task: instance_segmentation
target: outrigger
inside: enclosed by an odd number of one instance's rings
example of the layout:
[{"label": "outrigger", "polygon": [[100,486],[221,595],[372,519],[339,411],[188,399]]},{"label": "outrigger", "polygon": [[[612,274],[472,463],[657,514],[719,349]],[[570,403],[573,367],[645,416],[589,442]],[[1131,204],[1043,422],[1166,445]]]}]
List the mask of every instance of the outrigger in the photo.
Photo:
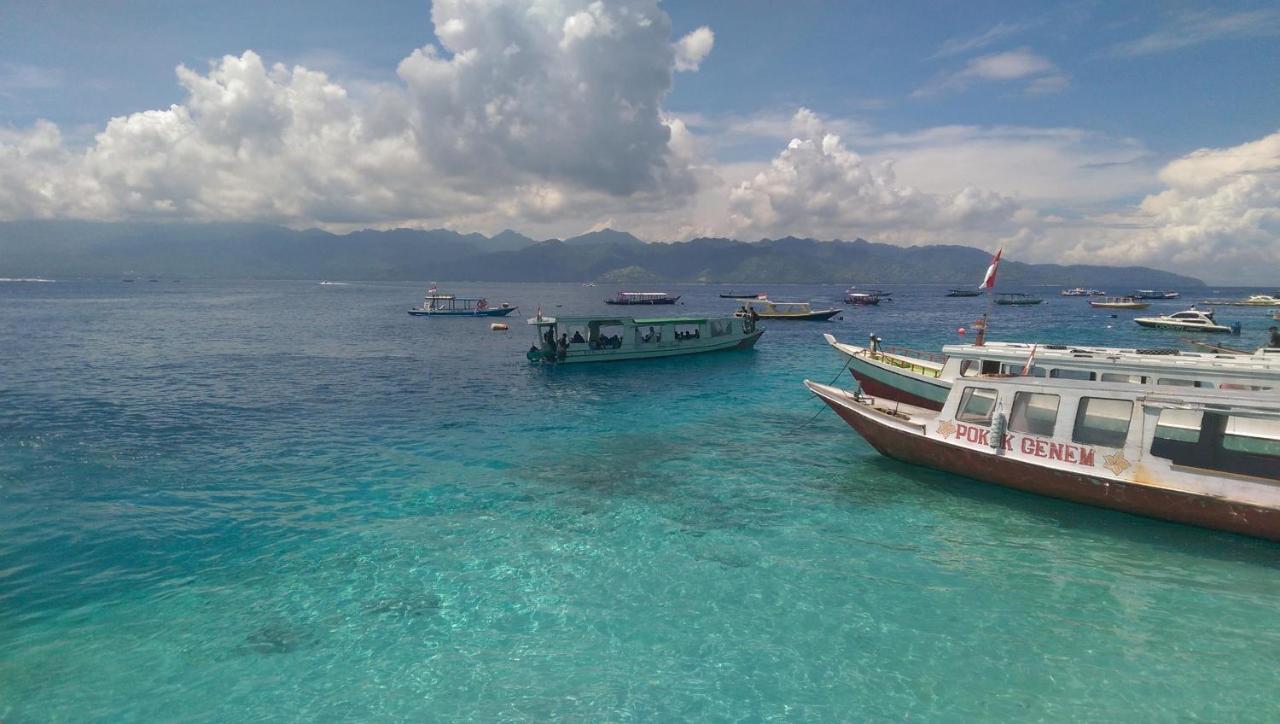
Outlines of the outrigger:
[{"label": "outrigger", "polygon": [[527,321],[537,332],[536,341],[526,353],[529,361],[560,364],[644,359],[751,348],[765,331],[751,317],[671,317],[649,318],[609,317],[552,317],[539,315]]}]

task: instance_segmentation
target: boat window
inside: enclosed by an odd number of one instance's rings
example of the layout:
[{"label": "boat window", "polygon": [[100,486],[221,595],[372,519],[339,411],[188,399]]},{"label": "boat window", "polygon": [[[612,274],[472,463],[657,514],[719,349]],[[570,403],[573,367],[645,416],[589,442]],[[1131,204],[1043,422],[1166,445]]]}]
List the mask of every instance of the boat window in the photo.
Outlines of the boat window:
[{"label": "boat window", "polygon": [[1155,432],[1155,438],[1160,439],[1184,442],[1194,442],[1198,441],[1203,415],[1202,411],[1189,410],[1165,409],[1160,412]]},{"label": "boat window", "polygon": [[956,420],[964,422],[990,423],[997,396],[996,389],[970,387],[964,390],[957,411]]},{"label": "boat window", "polygon": [[696,339],[701,337],[701,333],[699,325],[695,324],[682,324],[678,325],[673,325],[672,332],[673,339],[679,341]]},{"label": "boat window", "polygon": [[1040,436],[1052,436],[1056,420],[1060,400],[1059,396],[1040,393],[1016,392],[1009,422],[1009,430]]},{"label": "boat window", "polygon": [[710,335],[714,337],[727,335],[732,333],[732,320],[712,320],[710,323]]},{"label": "boat window", "polygon": [[592,323],[588,325],[587,343],[591,349],[608,349],[621,347],[626,330],[624,325],[618,324],[608,324]]},{"label": "boat window", "polygon": [[960,374],[963,377],[972,377],[977,376],[979,367],[975,364],[973,360],[966,360],[961,361]]},{"label": "boat window", "polygon": [[1132,384],[1145,384],[1148,379],[1144,376],[1123,374],[1117,373],[1102,373],[1100,379],[1104,382],[1116,382]]},{"label": "boat window", "polygon": [[1096,379],[1096,373],[1084,370],[1064,369],[1052,369],[1049,374],[1050,378],[1092,381]]},{"label": "boat window", "polygon": [[1133,405],[1132,401],[1101,398],[1084,397],[1080,401],[1077,410],[1072,439],[1077,443],[1117,448],[1124,447],[1131,421]]},{"label": "boat window", "polygon": [[1280,420],[1250,418],[1231,416],[1228,420],[1224,431],[1223,446],[1226,450],[1273,458],[1275,465],[1280,466]]}]

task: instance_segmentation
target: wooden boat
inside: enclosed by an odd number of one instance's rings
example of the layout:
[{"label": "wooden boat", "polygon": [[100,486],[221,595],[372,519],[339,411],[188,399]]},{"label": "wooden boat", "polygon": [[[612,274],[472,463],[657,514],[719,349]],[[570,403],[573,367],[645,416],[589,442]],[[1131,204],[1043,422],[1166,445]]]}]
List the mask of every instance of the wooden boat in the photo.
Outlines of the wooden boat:
[{"label": "wooden boat", "polygon": [[1215,333],[1231,333],[1233,328],[1216,323],[1213,312],[1191,309],[1169,315],[1164,315],[1156,317],[1138,317],[1133,320],[1141,326],[1149,328],[1184,331],[1191,331]]},{"label": "wooden boat", "polygon": [[844,343],[827,333],[824,339],[846,358],[851,374],[869,395],[935,410],[940,409],[956,381],[971,377],[1020,375],[1025,367],[1031,376],[1075,380],[1081,383],[1104,382],[1123,382],[1153,389],[1164,387],[1227,387],[1252,391],[1280,390],[1280,349],[1262,348],[1244,357],[1228,353],[1192,353],[1166,348],[1139,349],[996,342],[944,346],[941,355],[881,346],[879,339],[873,337],[868,348]]},{"label": "wooden boat", "polygon": [[804,384],[879,452],[894,459],[1024,491],[1155,518],[1280,541],[1280,394],[1260,394],[1242,397],[1239,393],[1192,389],[1151,391],[1121,383],[1100,383],[1084,386],[1072,380],[1013,377],[963,380],[954,386],[940,411],[877,399],[806,380]]},{"label": "wooden boat", "polygon": [[1131,297],[1108,297],[1101,301],[1089,301],[1090,305],[1095,308],[1114,309],[1126,309],[1139,310],[1149,308],[1151,303],[1138,301]]},{"label": "wooden boat", "polygon": [[530,361],[559,364],[565,364],[645,359],[751,348],[765,331],[752,318],[716,317],[674,317],[652,318],[602,317],[552,317],[538,316],[527,320],[535,329],[538,339],[525,355]]},{"label": "wooden boat", "polygon": [[719,294],[719,298],[730,299],[761,299],[765,297],[765,293],[755,293],[741,294],[733,292],[723,293]]},{"label": "wooden boat", "polygon": [[1001,305],[1037,305],[1043,302],[1042,298],[1032,296],[1026,293],[1010,292],[997,293],[995,303]]},{"label": "wooden boat", "polygon": [[415,316],[489,317],[498,317],[505,316],[517,310],[517,307],[504,302],[497,306],[491,306],[485,298],[460,297],[450,294],[438,294],[433,286],[424,297],[423,305],[408,310],[409,314]]},{"label": "wooden boat", "polygon": [[956,289],[951,289],[944,295],[947,297],[977,297],[982,295],[982,290]]},{"label": "wooden boat", "polygon": [[1141,289],[1136,291],[1133,295],[1135,299],[1142,299],[1165,300],[1176,299],[1180,298],[1180,292],[1169,290],[1161,290]]},{"label": "wooden boat", "polygon": [[673,297],[664,292],[619,292],[613,297],[604,300],[606,304],[619,305],[661,305],[674,304],[679,299],[679,295]]},{"label": "wooden boat", "polygon": [[822,321],[828,320],[845,310],[838,308],[812,310],[810,303],[806,302],[777,302],[766,299],[755,299],[744,302],[743,307],[736,312],[734,316],[743,317],[752,316],[756,318],[773,320]]}]

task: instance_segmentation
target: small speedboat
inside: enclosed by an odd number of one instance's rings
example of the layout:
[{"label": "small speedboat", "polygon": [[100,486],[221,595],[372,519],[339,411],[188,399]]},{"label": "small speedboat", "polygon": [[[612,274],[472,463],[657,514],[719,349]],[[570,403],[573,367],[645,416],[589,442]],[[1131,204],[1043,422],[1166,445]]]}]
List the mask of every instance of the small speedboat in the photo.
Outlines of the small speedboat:
[{"label": "small speedboat", "polygon": [[1217,323],[1212,311],[1203,311],[1195,309],[1190,309],[1169,315],[1154,317],[1139,317],[1134,319],[1135,323],[1147,328],[1218,333],[1231,333],[1233,328]]},{"label": "small speedboat", "polygon": [[1243,300],[1221,302],[1221,304],[1231,306],[1264,307],[1280,307],[1280,298],[1266,294],[1254,294]]},{"label": "small speedboat", "polygon": [[1151,303],[1138,301],[1131,297],[1108,297],[1101,301],[1090,301],[1089,303],[1093,308],[1114,309],[1124,309],[1139,310],[1149,308]]},{"label": "small speedboat", "polygon": [[881,300],[881,296],[873,292],[861,292],[850,290],[846,292],[844,300],[846,304],[865,305],[878,305]]}]

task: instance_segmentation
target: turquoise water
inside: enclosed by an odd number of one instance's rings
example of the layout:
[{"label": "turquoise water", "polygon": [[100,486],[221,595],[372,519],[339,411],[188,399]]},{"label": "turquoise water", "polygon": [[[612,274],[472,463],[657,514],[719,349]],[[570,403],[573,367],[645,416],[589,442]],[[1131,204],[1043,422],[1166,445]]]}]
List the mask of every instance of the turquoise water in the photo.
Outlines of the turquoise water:
[{"label": "turquoise water", "polygon": [[[820,339],[824,330],[856,342],[874,330],[889,342],[936,348],[979,315],[983,301],[942,299],[938,288],[898,288],[893,304],[852,309],[834,323],[772,323],[755,351],[550,370],[526,364],[525,312],[603,313],[606,289],[565,285],[446,285],[452,290],[521,304],[508,334],[490,333],[487,320],[410,318],[425,284],[320,285],[301,282],[125,283],[0,284],[0,721],[317,719],[569,720],[1128,719],[1274,719],[1280,711],[1273,685],[1280,666],[1280,546],[1030,496],[884,460],[801,388],[803,377],[829,382],[843,362]],[[1051,297],[1039,308],[1000,309],[994,338],[1160,346],[1177,339],[1086,308],[1084,301]],[[731,309],[716,287],[683,287],[685,314]],[[1257,310],[1223,310],[1220,319],[1243,319],[1248,343],[1259,342],[1267,323]],[[832,299],[834,287],[775,287],[775,298]]]}]

